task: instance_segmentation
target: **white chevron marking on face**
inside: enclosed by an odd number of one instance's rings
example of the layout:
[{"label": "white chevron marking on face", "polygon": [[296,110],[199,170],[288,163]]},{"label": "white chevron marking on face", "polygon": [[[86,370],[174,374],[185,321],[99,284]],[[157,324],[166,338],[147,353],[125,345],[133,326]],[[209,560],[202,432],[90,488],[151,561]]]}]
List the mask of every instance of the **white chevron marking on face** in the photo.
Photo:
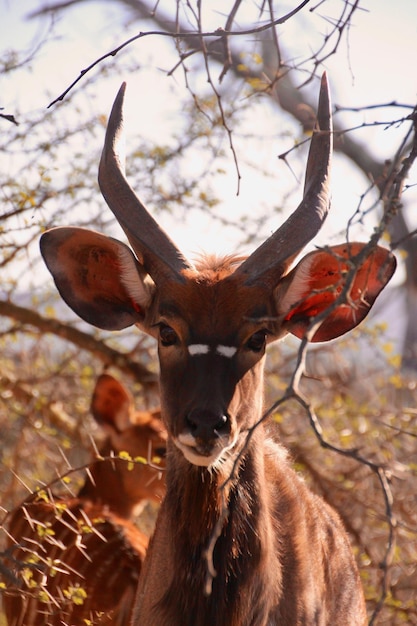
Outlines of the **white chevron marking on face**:
[{"label": "white chevron marking on face", "polygon": [[[212,349],[217,354],[226,358],[232,358],[235,354],[237,352],[237,348],[232,346],[227,346],[219,345]],[[189,353],[191,356],[202,355],[209,353],[211,349],[209,345],[203,344],[192,344],[188,346]]]},{"label": "white chevron marking on face", "polygon": [[232,358],[236,352],[237,348],[232,346],[228,346],[218,345],[216,348],[216,352],[220,355],[227,358]]},{"label": "white chevron marking on face", "polygon": [[211,348],[207,345],[203,344],[192,344],[188,346],[189,355],[190,354],[191,356],[207,354]]}]

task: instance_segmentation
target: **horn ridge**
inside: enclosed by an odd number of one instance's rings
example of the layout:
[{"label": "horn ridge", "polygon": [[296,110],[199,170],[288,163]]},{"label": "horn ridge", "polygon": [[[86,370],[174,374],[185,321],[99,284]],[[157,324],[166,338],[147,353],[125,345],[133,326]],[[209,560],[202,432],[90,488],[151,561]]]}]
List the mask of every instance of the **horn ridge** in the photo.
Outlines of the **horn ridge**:
[{"label": "horn ridge", "polygon": [[303,199],[297,208],[281,226],[263,243],[252,253],[236,271],[247,276],[246,284],[262,281],[269,285],[276,284],[277,279],[284,274],[293,260],[305,246],[319,231],[328,213],[330,206],[330,173],[332,149],[333,145],[331,105],[329,87],[325,71],[322,76],[319,98],[317,120],[311,141],[306,169]]},{"label": "horn ridge", "polygon": [[168,278],[181,281],[181,271],[192,267],[172,241],[153,218],[126,179],[123,166],[120,159],[119,150],[120,141],[123,135],[123,105],[126,86],[125,81],[120,88],[113,105],[107,127],[105,141],[100,161],[98,179],[100,189],[108,205],[123,229],[132,247],[140,261],[156,283],[160,282]]}]

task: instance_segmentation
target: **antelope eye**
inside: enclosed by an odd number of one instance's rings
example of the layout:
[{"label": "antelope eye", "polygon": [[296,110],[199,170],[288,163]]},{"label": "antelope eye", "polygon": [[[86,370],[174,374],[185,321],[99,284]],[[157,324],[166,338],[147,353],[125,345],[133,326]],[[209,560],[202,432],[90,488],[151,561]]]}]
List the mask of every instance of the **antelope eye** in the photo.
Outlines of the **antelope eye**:
[{"label": "antelope eye", "polygon": [[257,353],[261,352],[265,348],[266,340],[266,336],[267,334],[265,330],[259,330],[252,335],[246,343],[246,347],[250,350]]},{"label": "antelope eye", "polygon": [[176,333],[173,328],[165,324],[160,324],[160,334],[161,344],[166,347],[174,345],[178,341],[178,337]]}]

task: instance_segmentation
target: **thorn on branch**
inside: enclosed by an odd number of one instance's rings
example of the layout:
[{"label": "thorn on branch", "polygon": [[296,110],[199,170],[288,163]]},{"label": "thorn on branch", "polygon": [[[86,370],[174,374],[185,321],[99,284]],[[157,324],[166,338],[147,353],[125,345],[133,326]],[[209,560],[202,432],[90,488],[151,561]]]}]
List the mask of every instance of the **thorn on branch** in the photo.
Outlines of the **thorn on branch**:
[{"label": "thorn on branch", "polygon": [[0,113],[0,117],[16,125],[17,127],[19,124],[14,115]]}]

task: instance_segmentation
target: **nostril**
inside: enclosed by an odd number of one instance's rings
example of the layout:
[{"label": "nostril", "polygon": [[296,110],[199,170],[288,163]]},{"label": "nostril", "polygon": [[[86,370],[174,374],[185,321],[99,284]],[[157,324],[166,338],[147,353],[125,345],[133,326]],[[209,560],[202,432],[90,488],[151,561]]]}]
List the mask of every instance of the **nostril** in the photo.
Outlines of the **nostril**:
[{"label": "nostril", "polygon": [[227,432],[229,423],[229,415],[219,412],[213,412],[206,410],[193,410],[187,415],[186,420],[191,432],[194,437],[206,440],[210,440],[219,437],[226,432]]},{"label": "nostril", "polygon": [[217,423],[214,428],[216,434],[220,434],[217,432],[220,431],[220,433],[225,430],[229,422],[229,418],[227,414],[223,414]]}]

